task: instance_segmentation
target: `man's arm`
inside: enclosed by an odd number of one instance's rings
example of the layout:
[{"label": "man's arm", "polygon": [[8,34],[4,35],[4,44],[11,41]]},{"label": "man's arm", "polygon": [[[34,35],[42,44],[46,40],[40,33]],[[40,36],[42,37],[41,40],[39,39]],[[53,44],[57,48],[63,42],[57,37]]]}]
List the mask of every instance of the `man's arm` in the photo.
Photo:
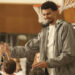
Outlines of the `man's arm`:
[{"label": "man's arm", "polygon": [[27,57],[26,56],[27,52],[29,52],[29,50],[33,50],[34,48],[34,50],[38,49],[39,51],[39,41],[37,37],[35,38],[34,38],[28,41],[25,46],[21,46],[9,47],[11,48],[6,47],[5,51],[7,54],[8,55],[12,57],[19,58]]}]

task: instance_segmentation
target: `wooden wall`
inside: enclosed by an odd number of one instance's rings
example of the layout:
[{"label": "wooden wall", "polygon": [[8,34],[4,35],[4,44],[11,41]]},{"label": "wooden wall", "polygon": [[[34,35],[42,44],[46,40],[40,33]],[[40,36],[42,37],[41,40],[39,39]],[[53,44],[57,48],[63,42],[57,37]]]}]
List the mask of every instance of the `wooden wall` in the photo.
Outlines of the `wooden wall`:
[{"label": "wooden wall", "polygon": [[[38,17],[32,6],[33,5],[29,5],[15,4],[0,4],[0,32],[13,33],[36,33],[40,32],[41,28],[41,24],[38,23]],[[63,15],[64,19],[68,21],[68,22],[75,23],[75,13],[74,15],[75,11],[75,8],[70,8],[65,10],[64,9]]]},{"label": "wooden wall", "polygon": [[63,15],[65,20],[66,20],[71,23],[75,23],[75,8],[71,7],[73,8],[71,8],[64,10]]},{"label": "wooden wall", "polygon": [[14,4],[0,4],[0,32],[15,33],[38,33],[40,31],[41,27],[41,26],[38,22],[38,17],[36,13],[33,9],[32,5],[28,5]]}]

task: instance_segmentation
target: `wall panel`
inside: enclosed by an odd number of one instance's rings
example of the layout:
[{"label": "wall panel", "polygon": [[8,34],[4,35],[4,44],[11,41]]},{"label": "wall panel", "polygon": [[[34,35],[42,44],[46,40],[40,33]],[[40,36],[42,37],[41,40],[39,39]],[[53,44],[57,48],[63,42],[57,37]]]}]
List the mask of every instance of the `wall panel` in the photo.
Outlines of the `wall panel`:
[{"label": "wall panel", "polygon": [[33,5],[29,5],[15,4],[0,4],[0,32],[15,33],[38,33],[40,31],[41,27],[41,26],[38,22],[38,17],[32,6]]}]

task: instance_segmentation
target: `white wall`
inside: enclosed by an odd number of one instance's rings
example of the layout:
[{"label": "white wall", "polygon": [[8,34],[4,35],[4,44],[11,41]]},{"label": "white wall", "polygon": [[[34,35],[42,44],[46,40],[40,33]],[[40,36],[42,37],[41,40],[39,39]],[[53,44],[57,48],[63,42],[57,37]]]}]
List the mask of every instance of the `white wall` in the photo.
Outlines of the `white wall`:
[{"label": "white wall", "polygon": [[[0,3],[14,3],[27,4],[37,4],[35,3],[40,4],[44,2],[49,0],[0,0]],[[61,5],[62,1],[63,0],[50,0],[55,2],[56,2],[56,3]]]},{"label": "white wall", "polygon": [[15,3],[28,4],[34,4],[32,3],[36,4],[37,2],[37,4],[42,3],[47,0],[0,0],[0,3]]}]

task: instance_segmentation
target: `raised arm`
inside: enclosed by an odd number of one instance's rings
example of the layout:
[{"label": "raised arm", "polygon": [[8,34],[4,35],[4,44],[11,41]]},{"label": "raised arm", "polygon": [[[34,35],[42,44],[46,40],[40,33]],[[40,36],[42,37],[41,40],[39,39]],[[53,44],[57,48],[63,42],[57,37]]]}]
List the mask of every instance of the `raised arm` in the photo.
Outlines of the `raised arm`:
[{"label": "raised arm", "polygon": [[16,58],[21,58],[26,57],[27,52],[29,52],[31,50],[36,49],[34,50],[38,49],[39,51],[38,47],[39,49],[39,43],[38,45],[39,41],[37,37],[34,38],[28,41],[25,45],[26,46],[20,46],[10,47],[5,45],[4,47],[6,47],[5,50],[5,51],[9,57],[10,56]]}]

